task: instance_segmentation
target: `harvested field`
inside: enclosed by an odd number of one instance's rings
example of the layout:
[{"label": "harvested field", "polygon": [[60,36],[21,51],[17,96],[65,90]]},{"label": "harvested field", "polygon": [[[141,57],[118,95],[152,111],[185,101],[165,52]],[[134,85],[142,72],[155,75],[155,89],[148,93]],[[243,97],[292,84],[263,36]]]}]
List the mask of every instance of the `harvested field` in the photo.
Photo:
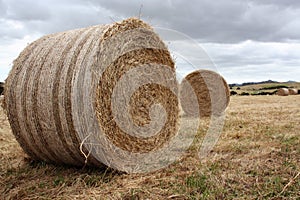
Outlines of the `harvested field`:
[{"label": "harvested field", "polygon": [[[226,112],[227,114],[223,133],[217,145],[207,159],[199,161],[197,155],[197,150],[208,126],[208,121],[202,121],[195,142],[186,153],[184,157],[167,168],[155,172],[144,174],[127,174],[104,168],[78,168],[57,166],[34,161],[27,157],[14,138],[6,118],[1,109],[0,120],[0,199],[257,199],[300,199],[300,139],[299,135],[300,125],[300,95],[294,95],[285,97],[277,96],[233,96]],[[187,118],[185,123],[193,123],[195,118]]]}]

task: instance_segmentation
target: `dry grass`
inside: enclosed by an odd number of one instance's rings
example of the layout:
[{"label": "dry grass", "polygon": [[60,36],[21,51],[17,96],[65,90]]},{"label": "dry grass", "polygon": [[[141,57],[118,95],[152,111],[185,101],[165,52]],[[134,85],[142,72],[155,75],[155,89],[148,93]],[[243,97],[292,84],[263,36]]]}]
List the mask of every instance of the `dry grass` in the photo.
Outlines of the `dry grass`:
[{"label": "dry grass", "polygon": [[[223,134],[214,150],[206,160],[198,161],[196,150],[208,125],[208,121],[202,121],[198,136],[194,144],[188,151],[183,159],[164,169],[156,172],[145,174],[126,174],[106,169],[95,169],[89,168],[83,169],[50,165],[40,162],[36,162],[26,157],[11,133],[8,123],[1,110],[0,125],[0,199],[300,199],[300,139],[299,134],[300,126],[299,122],[300,116],[300,95],[286,97],[274,96],[268,96],[232,97],[228,110]],[[190,123],[194,122],[191,117]]]}]

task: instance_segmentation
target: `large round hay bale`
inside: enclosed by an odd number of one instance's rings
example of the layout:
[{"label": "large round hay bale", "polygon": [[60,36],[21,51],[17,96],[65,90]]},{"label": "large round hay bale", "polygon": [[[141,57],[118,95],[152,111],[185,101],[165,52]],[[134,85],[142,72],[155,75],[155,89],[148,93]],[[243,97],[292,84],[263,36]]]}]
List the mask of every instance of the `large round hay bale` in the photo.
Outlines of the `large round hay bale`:
[{"label": "large round hay bale", "polygon": [[281,88],[277,90],[277,95],[280,96],[288,96],[289,94],[289,89],[285,88]]},{"label": "large round hay bale", "polygon": [[298,90],[294,88],[289,88],[288,91],[289,91],[289,95],[297,95],[298,94]]},{"label": "large round hay bale", "polygon": [[[180,85],[180,100],[183,111],[189,116],[209,117],[212,115],[220,115],[224,112],[228,105],[230,100],[230,91],[227,83],[223,77],[219,74],[213,71],[207,70],[197,70],[187,75],[183,80]],[[193,106],[195,105],[193,101],[197,101],[198,106]],[[190,98],[194,95],[197,98]]]},{"label": "large round hay bale", "polygon": [[[165,143],[169,142],[176,133],[178,128],[179,107],[177,97],[177,84],[174,64],[167,48],[150,26],[138,19],[130,18],[121,22],[105,25],[101,25],[58,33],[45,36],[30,44],[19,56],[14,62],[13,68],[6,81],[5,99],[8,116],[13,133],[25,152],[35,159],[55,163],[81,166],[85,164],[97,166],[103,163],[117,169],[127,171],[126,164],[135,162],[130,156],[135,153],[142,155],[160,149]],[[163,106],[166,114],[164,122],[159,112],[161,108],[154,105]],[[141,135],[148,131],[157,133],[149,136]],[[160,125],[161,121],[166,123]]]}]

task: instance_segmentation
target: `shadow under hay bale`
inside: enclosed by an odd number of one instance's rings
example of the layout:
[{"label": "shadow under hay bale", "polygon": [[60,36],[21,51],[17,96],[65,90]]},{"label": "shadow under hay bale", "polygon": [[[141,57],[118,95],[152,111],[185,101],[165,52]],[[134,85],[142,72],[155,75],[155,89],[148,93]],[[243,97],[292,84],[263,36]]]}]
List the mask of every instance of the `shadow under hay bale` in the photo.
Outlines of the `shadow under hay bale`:
[{"label": "shadow under hay bale", "polygon": [[[176,134],[178,127],[179,108],[177,97],[177,84],[174,64],[167,48],[150,26],[138,19],[131,18],[121,22],[105,25],[101,25],[58,33],[45,36],[29,45],[14,62],[14,66],[7,79],[5,93],[8,116],[14,135],[26,153],[34,159],[54,163],[81,166],[86,164],[96,166],[104,164],[119,170],[127,171],[131,164],[137,162],[131,156],[135,153],[145,153],[158,150]],[[131,134],[141,129],[154,128],[153,119],[161,121],[161,116],[156,113],[157,109],[149,109],[156,104],[164,106],[166,112],[165,123],[157,134],[147,137]],[[127,83],[131,76],[134,77],[132,85],[137,86],[133,92]],[[119,102],[129,104],[129,113],[121,111],[125,106]],[[121,125],[128,129],[129,123],[133,128],[126,132]],[[128,99],[122,96],[132,93],[132,97]],[[119,95],[121,100],[116,99],[113,95]],[[119,82],[126,82],[121,88]],[[152,83],[157,79],[160,84]],[[114,92],[121,91],[121,95]],[[124,119],[133,119],[129,122]]]},{"label": "shadow under hay bale", "polygon": [[[230,100],[230,91],[228,86],[225,80],[222,76],[215,72],[208,70],[199,70],[191,73],[186,76],[180,85],[180,100],[182,108],[186,115],[191,116],[209,117],[212,115],[220,115],[224,112],[228,105]],[[198,106],[193,106],[195,99],[197,102]],[[194,95],[196,95],[196,99],[191,98]]]},{"label": "shadow under hay bale", "polygon": [[239,94],[235,91],[230,91],[230,95],[233,96]]},{"label": "shadow under hay bale", "polygon": [[247,92],[243,92],[239,95],[242,96],[248,96],[251,95]]},{"label": "shadow under hay bale", "polygon": [[289,94],[289,89],[285,88],[281,88],[277,90],[276,94],[279,96],[288,96]]}]

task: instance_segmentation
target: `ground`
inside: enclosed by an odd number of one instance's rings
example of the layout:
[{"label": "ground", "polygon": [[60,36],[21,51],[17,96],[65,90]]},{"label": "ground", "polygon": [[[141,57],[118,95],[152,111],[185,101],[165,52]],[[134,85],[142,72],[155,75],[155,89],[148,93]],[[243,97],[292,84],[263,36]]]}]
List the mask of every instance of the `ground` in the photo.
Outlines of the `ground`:
[{"label": "ground", "polygon": [[223,132],[216,146],[206,159],[198,160],[197,150],[207,129],[209,121],[204,119],[201,122],[198,135],[193,145],[180,160],[165,169],[145,174],[126,174],[109,169],[77,168],[62,166],[56,166],[32,160],[24,153],[15,140],[3,111],[0,114],[0,199],[300,199],[300,95],[286,97],[272,96],[233,96],[228,108]]}]

